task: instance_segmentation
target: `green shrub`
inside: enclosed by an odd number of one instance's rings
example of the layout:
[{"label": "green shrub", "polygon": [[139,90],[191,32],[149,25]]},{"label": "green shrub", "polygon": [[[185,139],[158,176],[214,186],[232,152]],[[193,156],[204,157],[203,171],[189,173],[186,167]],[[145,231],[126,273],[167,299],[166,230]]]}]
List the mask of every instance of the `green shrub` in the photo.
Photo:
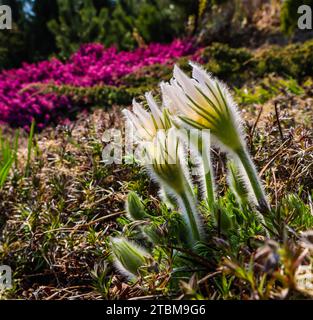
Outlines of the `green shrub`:
[{"label": "green shrub", "polygon": [[272,73],[282,76],[292,77],[300,80],[307,76],[313,75],[313,41],[310,40],[302,44],[293,44],[283,47],[273,45],[256,52],[243,48],[233,48],[226,44],[215,43],[205,49],[202,53],[200,57],[205,64],[206,69],[224,80],[229,81],[237,85],[250,78],[260,78]]},{"label": "green shrub", "polygon": [[153,86],[157,84],[159,81],[159,79],[166,81],[170,80],[171,76],[172,69],[171,67],[158,64],[155,64],[155,65],[144,67],[139,70],[135,73],[129,74],[122,78],[121,83],[124,85],[132,87],[149,86],[149,85]]},{"label": "green shrub", "polygon": [[73,102],[78,103],[82,103],[87,106],[98,106],[107,107],[113,105],[113,104],[126,105],[130,104],[133,98],[144,93],[150,87],[127,88],[124,86],[119,87],[111,86],[106,86],[80,87],[65,85],[60,86],[54,85],[36,85],[36,88],[41,88],[43,91],[43,93],[55,93],[59,95],[63,95],[71,98]]},{"label": "green shrub", "polygon": [[226,44],[218,43],[214,43],[205,49],[202,54],[201,57],[206,64],[204,67],[215,75],[225,80],[231,78],[235,79],[245,71],[248,67],[248,63],[252,57],[252,53],[248,49],[242,48],[233,48]]},{"label": "green shrub", "polygon": [[283,48],[277,46],[273,46],[266,49],[259,54],[256,55],[254,59],[255,65],[255,71],[258,76],[263,76],[266,74],[273,72],[280,75],[286,75],[291,76],[295,78],[302,78],[309,75],[312,75],[313,71],[313,41],[311,40],[303,44],[292,44]]}]

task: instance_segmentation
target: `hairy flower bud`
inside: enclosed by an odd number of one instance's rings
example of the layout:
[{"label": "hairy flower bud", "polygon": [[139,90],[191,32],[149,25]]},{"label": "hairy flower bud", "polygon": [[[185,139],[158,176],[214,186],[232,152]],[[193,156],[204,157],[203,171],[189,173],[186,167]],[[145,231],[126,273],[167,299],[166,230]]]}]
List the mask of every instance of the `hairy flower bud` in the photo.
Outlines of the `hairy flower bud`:
[{"label": "hairy flower bud", "polygon": [[111,238],[111,246],[112,252],[115,258],[115,263],[120,272],[125,275],[131,278],[138,276],[139,270],[142,267],[146,264],[148,260],[152,258],[146,251],[135,244],[123,238]]},{"label": "hairy flower bud", "polygon": [[134,221],[138,220],[142,220],[146,218],[147,216],[143,203],[139,196],[134,192],[130,192],[128,195],[126,205],[126,210],[131,219],[135,220]]}]

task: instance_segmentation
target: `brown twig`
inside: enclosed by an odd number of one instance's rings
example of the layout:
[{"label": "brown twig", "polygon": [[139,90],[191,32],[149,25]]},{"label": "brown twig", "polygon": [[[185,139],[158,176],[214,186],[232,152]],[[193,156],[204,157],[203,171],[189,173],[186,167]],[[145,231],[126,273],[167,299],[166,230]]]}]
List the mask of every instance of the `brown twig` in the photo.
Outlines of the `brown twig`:
[{"label": "brown twig", "polygon": [[251,146],[252,144],[253,137],[256,129],[256,127],[260,119],[261,115],[263,111],[263,106],[262,104],[258,114],[253,126],[251,132]]},{"label": "brown twig", "polygon": [[277,105],[277,102],[274,103],[275,113],[276,117],[279,130],[282,142],[284,142],[284,137],[283,132],[281,126],[280,120],[279,113]]}]

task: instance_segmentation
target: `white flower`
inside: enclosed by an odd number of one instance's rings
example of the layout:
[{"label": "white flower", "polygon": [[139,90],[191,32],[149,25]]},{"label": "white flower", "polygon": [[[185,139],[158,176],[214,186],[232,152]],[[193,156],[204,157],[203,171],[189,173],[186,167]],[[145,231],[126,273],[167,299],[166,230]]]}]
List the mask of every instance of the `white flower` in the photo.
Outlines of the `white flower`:
[{"label": "white flower", "polygon": [[194,78],[190,78],[177,66],[174,67],[174,77],[170,83],[162,83],[161,87],[165,104],[169,109],[174,118],[182,125],[187,128],[210,129],[211,133],[225,146],[230,149],[235,150],[242,146],[241,128],[241,124],[237,115],[236,106],[226,87],[217,80],[213,78],[205,71],[197,65],[191,64],[193,68],[192,77]]},{"label": "white flower", "polygon": [[161,111],[150,93],[145,95],[150,111],[146,111],[142,106],[135,101],[133,103],[133,113],[124,109],[124,113],[135,129],[139,144],[146,157],[145,164],[154,180],[160,184],[169,195],[177,199],[178,204],[182,209],[184,218],[189,231],[189,243],[192,245],[201,238],[201,224],[195,203],[193,188],[189,176],[189,172],[185,162],[187,157],[184,152],[175,129],[172,125],[172,122],[166,108]]},{"label": "white flower", "polygon": [[241,161],[244,171],[247,176],[259,208],[260,212],[266,212],[270,210],[264,191],[252,161],[246,149],[246,145],[242,136],[242,127],[240,119],[237,113],[237,108],[227,88],[198,65],[191,63],[193,69],[192,74],[192,78],[190,78],[177,66],[174,67],[174,77],[170,83],[163,83],[161,86],[165,106],[168,107],[173,118],[174,125],[184,127],[188,129],[195,128],[200,130],[205,129],[209,129],[216,142],[217,142]]},{"label": "white flower", "polygon": [[145,145],[145,150],[148,162],[155,178],[167,186],[169,189],[174,191],[179,194],[184,191],[185,186],[184,175],[184,170],[181,163],[181,157],[182,151],[180,146],[178,137],[174,128],[172,128],[167,131],[160,130],[152,142]]},{"label": "white flower", "polygon": [[169,129],[171,125],[167,116],[166,115],[166,111],[164,110],[161,111],[159,107],[153,97],[151,93],[146,93],[146,98],[149,108],[151,112],[149,112],[143,108],[143,106],[135,100],[133,100],[133,112],[125,109],[123,112],[127,119],[131,122],[135,129],[138,140],[143,141],[152,141],[160,129]]}]

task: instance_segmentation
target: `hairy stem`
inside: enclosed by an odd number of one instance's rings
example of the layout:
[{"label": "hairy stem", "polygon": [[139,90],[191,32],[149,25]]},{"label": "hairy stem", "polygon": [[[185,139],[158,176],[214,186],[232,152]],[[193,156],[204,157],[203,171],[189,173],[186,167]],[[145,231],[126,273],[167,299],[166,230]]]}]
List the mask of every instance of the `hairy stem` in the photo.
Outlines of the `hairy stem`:
[{"label": "hairy stem", "polygon": [[201,237],[198,223],[197,222],[197,216],[198,214],[194,205],[193,205],[191,197],[189,196],[187,192],[181,192],[180,197],[185,214],[185,218],[187,219],[187,225],[190,230],[192,238],[191,244],[192,243],[193,244],[198,241],[199,241]]},{"label": "hairy stem", "polygon": [[247,151],[244,147],[241,148],[235,151],[240,160],[245,170],[250,182],[252,188],[258,203],[258,208],[261,213],[267,213],[270,209],[270,207],[268,203],[264,192],[260,181],[258,177],[252,161]]},{"label": "hairy stem", "polygon": [[214,187],[214,180],[212,174],[212,170],[210,152],[210,147],[206,147],[202,141],[201,139],[199,151],[202,161],[202,166],[205,185],[205,187],[206,199],[210,209],[212,210],[214,207],[215,200]]}]

